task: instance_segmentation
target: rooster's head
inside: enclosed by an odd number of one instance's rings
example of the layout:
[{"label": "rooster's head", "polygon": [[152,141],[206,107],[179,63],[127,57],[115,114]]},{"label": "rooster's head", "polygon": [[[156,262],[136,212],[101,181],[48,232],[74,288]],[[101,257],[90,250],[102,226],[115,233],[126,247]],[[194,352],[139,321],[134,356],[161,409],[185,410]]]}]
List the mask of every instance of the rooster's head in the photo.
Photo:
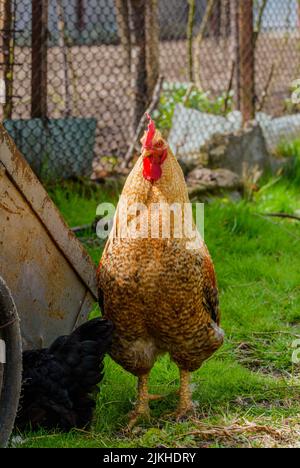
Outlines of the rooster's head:
[{"label": "rooster's head", "polygon": [[143,150],[142,154],[143,158],[143,177],[147,180],[153,183],[157,181],[161,178],[163,169],[162,166],[168,155],[168,145],[163,139],[159,131],[155,129],[155,125],[149,114],[146,115],[149,121],[148,129],[142,139],[141,142],[143,146]]}]

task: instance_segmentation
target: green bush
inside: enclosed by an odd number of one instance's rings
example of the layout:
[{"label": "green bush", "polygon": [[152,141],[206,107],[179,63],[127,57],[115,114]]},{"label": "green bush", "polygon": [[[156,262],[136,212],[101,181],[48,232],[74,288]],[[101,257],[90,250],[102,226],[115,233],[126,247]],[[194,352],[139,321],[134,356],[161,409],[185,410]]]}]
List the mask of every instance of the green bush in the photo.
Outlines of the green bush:
[{"label": "green bush", "polygon": [[[159,107],[154,117],[160,130],[166,133],[171,129],[173,116],[177,104],[183,104],[190,84],[184,83],[165,83],[161,95]],[[224,92],[218,97],[213,97],[209,91],[205,92],[194,88],[191,93],[185,104],[187,108],[195,109],[207,113],[217,115],[225,115],[233,110],[233,91],[228,94]]]}]

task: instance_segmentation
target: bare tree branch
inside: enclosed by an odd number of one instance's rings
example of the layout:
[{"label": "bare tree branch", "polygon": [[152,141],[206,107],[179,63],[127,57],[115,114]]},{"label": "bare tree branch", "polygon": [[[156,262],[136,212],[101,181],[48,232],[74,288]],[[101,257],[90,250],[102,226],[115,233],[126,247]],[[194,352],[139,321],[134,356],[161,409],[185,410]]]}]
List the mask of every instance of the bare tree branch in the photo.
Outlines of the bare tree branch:
[{"label": "bare tree branch", "polygon": [[118,28],[118,33],[121,43],[123,49],[125,53],[126,59],[126,64],[129,72],[131,69],[131,62],[132,46],[130,29],[129,24],[129,7],[128,0],[115,0],[115,6],[116,16]]},{"label": "bare tree branch", "polygon": [[268,217],[274,217],[286,219],[290,219],[298,221],[300,221],[300,217],[295,215],[292,215],[284,213],[262,213],[261,216]]},{"label": "bare tree branch", "polygon": [[259,9],[257,20],[255,27],[253,43],[254,43],[254,49],[255,49],[258,38],[261,31],[263,17],[268,1],[269,0],[262,0],[262,2]]},{"label": "bare tree branch", "polygon": [[194,75],[197,86],[200,90],[202,88],[201,84],[200,71],[201,67],[200,58],[200,51],[201,45],[205,36],[209,22],[210,19],[214,8],[215,2],[217,0],[208,0],[208,1],[205,13],[201,24],[200,29],[196,38],[196,47],[195,64],[195,68]]},{"label": "bare tree branch", "polygon": [[129,148],[127,152],[121,165],[121,168],[127,168],[134,155],[134,151],[137,150],[136,146],[140,138],[145,126],[146,120],[146,113],[151,114],[156,108],[159,102],[160,98],[161,91],[164,79],[164,76],[159,76],[157,83],[154,90],[151,102],[149,106],[146,111],[141,118],[133,139],[132,143]]},{"label": "bare tree branch", "polygon": [[265,105],[266,101],[268,97],[268,93],[273,80],[274,75],[276,66],[274,62],[271,67],[269,75],[265,86],[261,96],[261,100],[258,103],[257,108],[257,112],[261,112],[263,109]]},{"label": "bare tree branch", "polygon": [[188,53],[188,69],[189,81],[192,82],[194,81],[194,76],[193,55],[193,34],[195,15],[196,5],[195,0],[188,0],[189,6],[189,11],[188,20],[187,31]]},{"label": "bare tree branch", "polygon": [[234,59],[232,62],[230,77],[226,93],[224,104],[224,115],[226,115],[227,114],[230,96],[230,92],[231,92],[233,88],[234,78],[235,75],[236,63]]}]

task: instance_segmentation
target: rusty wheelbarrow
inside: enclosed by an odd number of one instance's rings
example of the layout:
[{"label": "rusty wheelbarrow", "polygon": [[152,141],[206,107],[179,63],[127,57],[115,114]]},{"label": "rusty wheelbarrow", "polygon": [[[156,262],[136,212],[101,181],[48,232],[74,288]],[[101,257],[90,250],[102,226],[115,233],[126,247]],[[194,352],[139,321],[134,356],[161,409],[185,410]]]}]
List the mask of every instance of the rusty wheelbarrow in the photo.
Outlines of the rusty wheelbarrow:
[{"label": "rusty wheelbarrow", "polygon": [[59,335],[68,334],[86,319],[96,300],[97,293],[95,268],[90,257],[64,222],[57,209],[1,124],[0,125],[0,446],[6,445],[12,429],[18,405],[21,383],[21,350],[46,347]]}]

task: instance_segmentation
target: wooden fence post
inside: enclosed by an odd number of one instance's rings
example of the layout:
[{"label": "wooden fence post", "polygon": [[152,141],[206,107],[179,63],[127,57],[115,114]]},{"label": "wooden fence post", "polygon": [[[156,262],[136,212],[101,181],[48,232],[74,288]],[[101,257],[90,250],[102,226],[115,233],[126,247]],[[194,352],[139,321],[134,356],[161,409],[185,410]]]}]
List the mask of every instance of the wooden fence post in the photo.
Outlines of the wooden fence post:
[{"label": "wooden fence post", "polygon": [[221,5],[221,34],[224,38],[230,36],[231,16],[230,0],[222,0]]},{"label": "wooden fence post", "polygon": [[43,118],[47,116],[47,50],[48,28],[48,0],[32,0],[32,66],[31,89],[31,118]]},{"label": "wooden fence post", "polygon": [[82,0],[77,0],[76,7],[76,24],[78,31],[80,31],[81,32],[84,28],[85,24],[84,23],[84,18],[85,8],[84,1]]},{"label": "wooden fence post", "polygon": [[12,0],[2,0],[0,3],[0,32],[1,36],[0,53],[0,60],[1,64],[0,68],[1,72],[1,79],[4,80],[5,86],[5,102],[3,105],[3,110],[1,118],[6,119],[12,119],[13,101],[13,78],[14,56],[14,19],[13,4]]},{"label": "wooden fence post", "polygon": [[126,60],[132,79],[132,88],[134,96],[133,101],[133,131],[135,132],[140,122],[142,116],[152,98],[153,93],[158,81],[159,75],[159,29],[158,6],[158,0],[115,0],[115,9],[118,26],[120,40],[126,55]]},{"label": "wooden fence post", "polygon": [[129,0],[115,0],[115,11],[118,28],[118,34],[126,60],[126,65],[128,68],[129,74],[131,70],[132,48],[131,37],[129,21]]},{"label": "wooden fence post", "polygon": [[255,118],[255,58],[254,33],[253,0],[245,0],[237,2],[239,6],[238,17],[239,55],[237,58],[237,66],[239,77],[239,95],[240,109],[242,113],[244,122],[246,122]]},{"label": "wooden fence post", "polygon": [[160,72],[159,61],[159,28],[158,5],[158,0],[147,0],[146,3],[146,48],[146,58],[147,80],[147,96],[148,100],[147,104],[151,101],[155,87],[156,87]]},{"label": "wooden fence post", "polygon": [[221,1],[223,0],[215,0],[212,13],[210,17],[209,24],[210,22],[208,31],[210,36],[216,39],[219,39],[221,34]]},{"label": "wooden fence post", "polygon": [[148,94],[147,83],[147,71],[146,48],[146,6],[145,4],[146,0],[131,0],[131,12],[133,32],[133,44],[135,51],[135,56],[133,62],[134,69],[132,74],[133,78],[133,91],[134,95],[133,114],[133,127],[135,130],[138,126],[141,118],[147,106],[147,98]]},{"label": "wooden fence post", "polygon": [[239,15],[238,0],[230,0],[230,20],[231,54],[232,62],[234,69],[234,77],[233,84],[234,96],[235,108],[240,110],[240,80],[239,59],[240,55],[239,50],[239,26],[238,28],[239,20]]}]

